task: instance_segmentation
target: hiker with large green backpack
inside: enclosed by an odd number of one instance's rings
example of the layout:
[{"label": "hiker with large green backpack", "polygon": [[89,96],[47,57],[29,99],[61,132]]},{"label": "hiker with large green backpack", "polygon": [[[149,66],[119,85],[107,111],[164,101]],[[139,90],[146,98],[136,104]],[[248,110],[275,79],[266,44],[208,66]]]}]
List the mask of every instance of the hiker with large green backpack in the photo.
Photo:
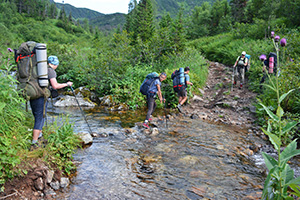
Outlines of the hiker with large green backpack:
[{"label": "hiker with large green backpack", "polygon": [[182,105],[186,102],[187,98],[187,86],[190,85],[192,86],[193,84],[190,80],[189,74],[190,68],[188,67],[183,68],[179,68],[179,70],[175,70],[172,74],[171,77],[173,80],[173,86],[174,92],[176,92],[177,93],[179,98],[178,101],[177,110],[178,108],[179,112],[182,112]]},{"label": "hiker with large green backpack", "polygon": [[238,56],[238,57],[233,67],[234,71],[234,80],[233,85],[236,85],[239,78],[240,84],[239,89],[242,89],[243,86],[245,81],[245,72],[247,68],[249,60],[248,59],[246,56],[246,52],[244,51],[243,51],[241,56]]},{"label": "hiker with large green backpack", "polygon": [[59,62],[56,56],[51,56],[47,59],[46,45],[38,43],[31,41],[22,43],[19,49],[15,49],[15,60],[17,64],[17,70],[18,90],[25,99],[30,101],[31,109],[35,119],[35,124],[34,122],[31,150],[36,148],[40,146],[38,142],[39,139],[42,139],[42,129],[44,125],[47,109],[47,100],[50,95],[50,92],[48,88],[49,84],[49,79],[53,88],[56,89],[62,88],[73,84],[70,82],[63,84],[58,84],[56,80],[56,74],[54,70],[58,67]]},{"label": "hiker with large green backpack", "polygon": [[147,102],[148,111],[147,112],[146,118],[143,124],[143,127],[149,129],[149,121],[151,121],[152,120],[150,116],[152,115],[157,105],[156,104],[155,100],[158,95],[158,97],[161,103],[164,101],[161,90],[161,82],[165,80],[166,78],[166,73],[161,73],[158,77],[157,75],[159,74],[155,73],[151,73],[149,74],[148,74],[140,87],[140,92],[144,95],[146,96]]}]

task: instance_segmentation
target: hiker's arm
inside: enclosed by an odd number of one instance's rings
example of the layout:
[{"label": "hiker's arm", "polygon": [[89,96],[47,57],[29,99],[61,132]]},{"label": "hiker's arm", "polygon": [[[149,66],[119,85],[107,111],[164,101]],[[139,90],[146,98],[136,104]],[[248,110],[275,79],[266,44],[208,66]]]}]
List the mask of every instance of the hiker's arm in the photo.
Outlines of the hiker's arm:
[{"label": "hiker's arm", "polygon": [[72,86],[74,84],[72,82],[62,83],[62,84],[57,82],[56,78],[51,78],[53,79],[50,79],[51,86],[55,89],[60,89],[68,86]]},{"label": "hiker's arm", "polygon": [[244,65],[245,66],[249,65],[248,64],[248,59],[246,58]]},{"label": "hiker's arm", "polygon": [[233,67],[236,67],[238,61],[237,59]]},{"label": "hiker's arm", "polygon": [[191,85],[192,87],[193,83],[189,81],[188,81],[186,81],[187,85]]},{"label": "hiker's arm", "polygon": [[156,85],[158,92],[157,93],[160,101],[162,104],[163,100],[163,99],[160,86],[159,84]]}]

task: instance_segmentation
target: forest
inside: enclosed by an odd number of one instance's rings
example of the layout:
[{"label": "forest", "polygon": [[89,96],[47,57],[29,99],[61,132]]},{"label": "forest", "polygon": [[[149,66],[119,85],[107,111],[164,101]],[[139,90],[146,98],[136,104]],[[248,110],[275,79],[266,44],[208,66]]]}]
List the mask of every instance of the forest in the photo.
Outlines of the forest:
[{"label": "forest", "polygon": [[[166,72],[168,76],[166,83],[172,86],[171,74],[176,68],[189,66],[192,70],[190,74],[195,86],[191,89],[193,94],[199,94],[198,88],[205,86],[208,70],[207,60],[223,63],[232,67],[237,57],[245,50],[251,57],[251,67],[248,73],[250,88],[257,93],[257,114],[258,122],[263,126],[277,148],[282,145],[286,146],[298,137],[299,131],[298,127],[300,107],[300,94],[299,90],[300,82],[299,58],[300,52],[300,0],[218,0],[211,2],[205,2],[186,11],[190,7],[180,2],[176,13],[161,12],[157,18],[158,8],[162,1],[146,0],[131,0],[128,5],[128,12],[124,26],[119,26],[111,31],[103,31],[87,19],[81,21],[72,17],[72,13],[67,14],[63,7],[59,10],[53,2],[37,0],[0,0],[0,7],[0,69],[3,74],[8,74],[16,69],[13,53],[7,49],[17,49],[22,42],[29,41],[34,41],[47,44],[48,55],[57,55],[61,63],[57,71],[59,81],[63,82],[70,81],[74,82],[74,88],[84,86],[97,93],[98,96],[112,95],[115,103],[126,103],[130,109],[138,109],[145,106],[144,97],[139,92],[139,88],[146,75],[151,72]],[[30,117],[19,109],[19,104],[24,101],[13,90],[11,77],[2,75],[1,81],[0,103],[1,119],[4,123],[0,128],[1,159],[0,166],[0,185],[10,178],[23,172],[16,170],[11,170],[26,157],[26,153],[18,150],[26,149],[27,145],[21,133],[28,127],[30,122],[22,123]],[[267,55],[271,52],[278,52],[278,75],[269,78],[262,90],[258,88],[262,73],[262,64],[259,58],[262,54]],[[166,87],[162,89],[166,95],[167,105],[171,108],[175,107],[176,98],[171,88]],[[19,128],[11,129],[16,123],[20,124]],[[17,137],[21,142],[17,143],[12,137]],[[278,162],[281,169],[287,165]],[[268,158],[271,164],[275,165],[273,160]],[[276,42],[271,32],[275,33]],[[12,144],[15,148],[7,149]],[[286,43],[279,42],[284,38]],[[53,156],[52,161],[59,159]],[[72,168],[71,164],[66,169]],[[28,132],[27,138],[31,136]]]}]

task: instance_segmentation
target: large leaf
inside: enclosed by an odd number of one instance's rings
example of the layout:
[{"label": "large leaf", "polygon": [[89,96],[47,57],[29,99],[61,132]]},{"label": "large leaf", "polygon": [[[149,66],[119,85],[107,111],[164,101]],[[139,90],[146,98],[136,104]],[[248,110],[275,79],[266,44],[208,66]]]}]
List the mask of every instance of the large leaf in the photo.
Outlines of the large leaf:
[{"label": "large leaf", "polygon": [[282,135],[283,135],[288,132],[294,127],[299,123],[295,121],[294,121],[287,123],[285,127],[282,128],[281,136]]},{"label": "large leaf", "polygon": [[300,197],[300,186],[296,184],[289,184],[289,187],[295,192],[290,193],[298,197]]},{"label": "large leaf", "polygon": [[285,181],[283,182],[285,189],[288,189],[286,188],[287,186],[285,184],[290,181],[293,180],[294,176],[294,172],[290,167],[289,165],[285,163],[285,165],[282,171],[281,176],[280,178]]},{"label": "large leaf", "polygon": [[278,151],[281,145],[281,141],[276,135],[271,133],[272,132],[267,131],[264,129],[262,129],[265,134],[269,136],[269,139],[273,145],[276,150]]},{"label": "large leaf", "polygon": [[272,90],[276,92],[278,91],[273,87],[271,85],[265,84],[261,84],[263,85],[270,88]]},{"label": "large leaf", "polygon": [[275,195],[274,192],[273,184],[275,183],[271,180],[273,172],[274,172],[275,168],[274,168],[270,170],[268,175],[265,181],[264,187],[262,195],[262,199],[273,199]]},{"label": "large leaf", "polygon": [[291,90],[286,93],[282,95],[281,96],[279,99],[279,104],[285,99],[287,95],[288,95],[293,91],[296,89],[293,89]]},{"label": "large leaf", "polygon": [[298,178],[293,179],[286,183],[287,186],[295,184],[298,185],[300,185],[300,177],[296,177]]},{"label": "large leaf", "polygon": [[280,118],[283,116],[284,112],[284,110],[280,107],[282,106],[278,106],[276,113],[276,115]]},{"label": "large leaf", "polygon": [[275,167],[278,163],[274,158],[264,152],[262,152],[262,154],[264,158],[265,163],[269,171]]},{"label": "large leaf", "polygon": [[297,148],[297,144],[295,139],[294,141],[293,141],[285,148],[281,154],[281,160],[282,162],[286,162],[291,158],[295,156],[300,155],[300,150],[295,149]]},{"label": "large leaf", "polygon": [[279,117],[275,115],[271,110],[270,112],[270,109],[261,103],[259,104],[262,105],[265,110],[270,117],[277,122],[279,122]]}]

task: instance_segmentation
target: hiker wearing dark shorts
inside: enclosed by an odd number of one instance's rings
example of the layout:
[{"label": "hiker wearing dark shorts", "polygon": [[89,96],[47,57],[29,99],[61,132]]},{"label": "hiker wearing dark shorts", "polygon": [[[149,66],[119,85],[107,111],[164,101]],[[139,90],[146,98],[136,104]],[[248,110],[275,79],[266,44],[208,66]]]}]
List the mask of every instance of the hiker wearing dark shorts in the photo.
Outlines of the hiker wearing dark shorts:
[{"label": "hiker wearing dark shorts", "polygon": [[164,98],[163,100],[161,89],[161,82],[165,80],[166,78],[166,73],[161,73],[158,79],[156,79],[149,90],[148,94],[147,95],[147,105],[148,109],[145,121],[143,124],[143,125],[145,128],[149,128],[149,123],[150,117],[153,113],[154,112],[157,105],[155,101],[157,95],[161,103],[164,103],[162,102],[166,100]]},{"label": "hiker wearing dark shorts", "polygon": [[188,85],[193,85],[192,81],[191,83],[190,80],[189,73],[190,69],[189,67],[185,67],[184,72],[185,85],[181,87],[181,88],[178,92],[178,94],[177,92],[179,98],[178,101],[177,109],[181,112],[182,112],[182,105],[186,102],[187,98],[187,91],[186,89]]},{"label": "hiker wearing dark shorts", "polygon": [[[44,125],[45,120],[44,113],[44,96],[41,97],[33,100],[30,100],[30,105],[35,119],[33,131],[33,136],[32,141],[31,150],[36,148],[39,147],[38,141],[42,136],[42,129]],[[59,65],[59,61],[57,57],[55,56],[49,56],[48,59],[48,66],[49,64],[48,71],[48,79],[50,82],[51,86],[55,89],[60,89],[68,86],[72,86],[72,82],[63,83],[61,84],[57,82],[56,78],[56,74],[55,70],[58,66]],[[45,115],[47,111],[47,103],[45,106]]]},{"label": "hiker wearing dark shorts", "polygon": [[[248,63],[248,59],[246,57],[246,53],[247,52],[243,51],[241,56],[238,57],[233,67],[235,72],[234,79],[234,83],[232,84],[236,85],[239,78],[240,84],[239,90],[240,89],[244,86],[243,85],[245,80],[245,67],[247,67]],[[237,65],[237,69],[236,67]]]}]

